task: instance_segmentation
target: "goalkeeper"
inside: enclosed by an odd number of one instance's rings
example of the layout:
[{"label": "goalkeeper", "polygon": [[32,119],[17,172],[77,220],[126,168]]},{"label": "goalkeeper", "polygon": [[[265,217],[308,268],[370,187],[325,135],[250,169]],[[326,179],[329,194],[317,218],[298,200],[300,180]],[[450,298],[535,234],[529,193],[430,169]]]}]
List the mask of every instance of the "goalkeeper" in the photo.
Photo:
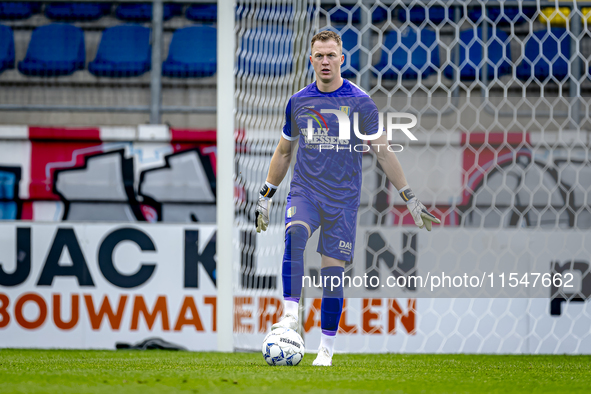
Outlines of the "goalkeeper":
[{"label": "goalkeeper", "polygon": [[[414,195],[408,185],[403,171],[395,154],[387,149],[388,141],[380,128],[379,115],[376,105],[363,90],[341,77],[341,66],[344,60],[340,35],[330,31],[323,31],[312,37],[310,61],[314,69],[316,80],[292,96],[287,105],[282,136],[272,158],[265,184],[261,189],[256,211],[256,232],[265,231],[269,222],[268,212],[270,199],[285,176],[289,167],[295,142],[299,144],[294,172],[287,201],[286,214],[285,248],[282,267],[282,277],[284,301],[284,317],[272,328],[285,327],[298,330],[298,304],[301,293],[304,264],[303,256],[307,241],[314,231],[321,230],[317,251],[321,254],[321,271],[322,283],[330,283],[333,276],[343,277],[345,262],[353,259],[357,215],[360,199],[362,168],[362,154],[355,147],[364,145],[355,132],[348,140],[339,139],[338,115],[321,110],[339,110],[353,118],[351,122],[371,143],[379,161],[391,183],[396,187],[407,206],[417,226],[430,231],[433,222],[440,223]],[[343,306],[343,287],[324,286],[321,308],[321,339],[318,355],[313,364],[317,366],[331,366],[335,338],[338,328]]]}]

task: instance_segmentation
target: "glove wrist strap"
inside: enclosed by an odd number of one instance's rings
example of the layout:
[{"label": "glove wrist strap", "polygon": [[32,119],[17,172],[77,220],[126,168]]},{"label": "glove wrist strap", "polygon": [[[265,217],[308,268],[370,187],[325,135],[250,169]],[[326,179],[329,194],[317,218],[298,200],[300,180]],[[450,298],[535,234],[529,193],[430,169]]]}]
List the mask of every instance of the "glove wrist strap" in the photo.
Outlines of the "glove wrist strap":
[{"label": "glove wrist strap", "polygon": [[400,197],[404,200],[403,201],[407,204],[416,197],[414,194],[414,193],[410,188],[409,186],[406,186],[399,190]]},{"label": "glove wrist strap", "polygon": [[273,185],[268,182],[266,182],[263,186],[260,191],[260,195],[265,199],[271,199],[275,193],[277,189],[277,186]]}]

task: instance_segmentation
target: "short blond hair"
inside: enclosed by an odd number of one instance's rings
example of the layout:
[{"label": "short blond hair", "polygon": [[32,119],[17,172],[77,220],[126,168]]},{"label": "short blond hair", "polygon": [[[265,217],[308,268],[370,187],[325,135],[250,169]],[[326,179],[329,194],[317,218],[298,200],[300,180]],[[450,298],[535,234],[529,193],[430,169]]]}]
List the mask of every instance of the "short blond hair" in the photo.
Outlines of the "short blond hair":
[{"label": "short blond hair", "polygon": [[315,42],[318,41],[325,42],[331,40],[335,41],[339,47],[342,54],[342,41],[340,35],[335,32],[329,30],[325,30],[318,33],[312,38],[311,43],[311,48],[312,48]]}]

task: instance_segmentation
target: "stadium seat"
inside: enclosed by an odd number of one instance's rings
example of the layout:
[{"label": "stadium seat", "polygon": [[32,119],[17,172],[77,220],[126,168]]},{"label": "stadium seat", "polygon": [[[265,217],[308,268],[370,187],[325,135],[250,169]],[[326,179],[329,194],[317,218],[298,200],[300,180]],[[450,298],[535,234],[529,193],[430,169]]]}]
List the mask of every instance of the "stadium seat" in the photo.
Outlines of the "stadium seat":
[{"label": "stadium seat", "polygon": [[524,51],[524,60],[517,66],[516,73],[518,78],[526,80],[533,77],[539,80],[544,80],[550,76],[553,76],[559,80],[566,78],[568,74],[568,64],[570,56],[570,37],[565,28],[553,28],[549,30],[538,31],[527,41]]},{"label": "stadium seat", "polygon": [[[336,7],[330,6],[323,7],[330,16],[330,20],[331,24],[347,24],[349,20],[349,15],[351,15],[351,23],[353,24],[360,23],[361,19],[361,11],[362,11],[360,7],[356,7],[355,11],[351,12],[354,6],[355,5],[341,5],[340,7]],[[387,20],[387,10],[381,7],[377,7],[372,13],[372,23],[379,23]],[[335,11],[331,11],[334,7]]]},{"label": "stadium seat", "polygon": [[388,12],[387,10],[383,8],[378,6],[373,10],[372,15],[372,23],[376,24],[387,20],[388,18]]},{"label": "stadium seat", "polygon": [[190,26],[176,31],[172,38],[167,59],[163,64],[162,71],[163,75],[170,77],[188,78],[193,77],[206,77],[214,75],[216,71],[216,28],[209,26]]},{"label": "stadium seat", "polygon": [[346,78],[353,78],[357,76],[356,71],[360,71],[360,53],[359,49],[353,50],[358,44],[358,34],[354,29],[349,29],[341,34],[343,50],[348,52],[345,53],[345,61],[342,67],[342,76]]},{"label": "stadium seat", "polygon": [[12,29],[6,26],[0,25],[0,73],[7,69],[13,69],[15,66],[15,53],[14,38]]},{"label": "stadium seat", "polygon": [[187,7],[185,15],[187,19],[195,21],[206,22],[217,22],[217,4],[213,3],[206,3],[204,4],[193,4]]},{"label": "stadium seat", "polygon": [[[407,10],[403,8],[398,11],[398,19],[402,22],[410,21],[411,23],[419,25],[420,24],[427,19],[425,9],[428,8],[428,19],[431,23],[438,24],[442,23],[445,19],[446,12],[444,7],[438,6],[425,7],[423,6],[414,6]],[[453,7],[449,7],[447,12],[449,20],[453,20],[453,16],[454,12]]]},{"label": "stadium seat", "polygon": [[89,71],[96,76],[117,77],[129,77],[138,76],[150,70],[151,66],[151,52],[150,35],[151,33],[149,28],[136,25],[120,25],[104,30],[95,59],[89,63]]},{"label": "stadium seat", "polygon": [[[507,1],[506,0],[503,13],[500,7],[487,7],[487,16],[493,23],[506,26],[513,24],[519,24],[528,20],[532,20],[537,11],[536,7],[522,7],[522,11],[520,14],[518,6],[506,5],[512,2],[514,3],[517,1]],[[480,7],[476,7],[469,10],[468,15],[471,20],[477,23],[482,16],[482,10]]]},{"label": "stadium seat", "polygon": [[[566,7],[543,7],[538,17],[539,22],[545,25],[549,22],[552,27],[566,27],[566,23],[569,18],[570,12],[570,8]],[[587,20],[587,24],[591,24],[591,7],[581,7],[580,10],[582,16],[581,20],[583,25]]]},{"label": "stadium seat", "polygon": [[[482,78],[482,71],[479,66],[482,61],[483,54],[482,37],[482,28],[477,28],[479,41],[475,39],[473,28],[460,33],[459,58],[460,79],[465,80],[473,80],[477,78]],[[489,27],[488,32],[488,46],[487,44],[488,58],[487,77],[489,81],[494,78],[496,69],[498,76],[505,75],[511,72],[511,55],[509,37],[504,31],[496,29],[496,36],[494,36],[493,29]],[[447,78],[454,79],[454,67],[448,65],[444,70],[444,74]],[[466,59],[466,48],[468,48],[468,56]],[[480,69],[477,77],[476,73],[476,69]],[[452,53],[452,60],[454,55]]]},{"label": "stadium seat", "polygon": [[439,49],[436,43],[436,35],[434,31],[423,29],[421,30],[410,27],[401,32],[400,43],[398,43],[398,31],[391,31],[386,34],[383,47],[394,52],[390,55],[387,50],[382,50],[380,61],[374,66],[377,70],[382,72],[382,78],[387,79],[397,79],[400,73],[402,79],[417,79],[420,72],[423,79],[434,73],[440,64]]},{"label": "stadium seat", "polygon": [[65,24],[49,24],[51,25],[41,26],[34,30],[24,60],[18,63],[18,70],[25,75],[34,76],[53,76],[68,75],[73,73],[77,70],[83,69],[85,65],[85,50],[84,35],[81,29],[71,25]]},{"label": "stadium seat", "polygon": [[[119,5],[116,10],[116,17],[121,20],[135,22],[147,22],[152,20],[152,3],[125,3]],[[163,20],[168,20],[177,15],[182,15],[182,4],[175,4],[164,4],[163,9]]]},{"label": "stadium seat", "polygon": [[54,2],[46,5],[45,10],[45,14],[47,18],[57,20],[77,21],[96,20],[102,17],[105,13],[105,4],[98,3],[78,2],[69,3],[63,2]]},{"label": "stadium seat", "polygon": [[0,2],[0,19],[9,20],[27,19],[34,14],[40,11],[41,7],[41,3],[25,2]]},{"label": "stadium seat", "polygon": [[[349,16],[351,16],[351,23],[355,24],[360,22],[361,15],[361,11],[360,7],[356,7],[353,5],[343,5],[339,7],[327,6],[322,7],[328,12],[327,19],[330,17],[331,24],[347,24],[349,21]],[[356,8],[354,12],[351,12],[354,6]]]},{"label": "stadium seat", "polygon": [[113,4],[108,2],[106,3],[100,3],[100,7],[103,12],[104,15],[108,15],[112,12],[111,11]]},{"label": "stadium seat", "polygon": [[291,73],[293,61],[293,55],[292,46],[293,36],[291,30],[276,26],[270,26],[266,28],[249,29],[242,35],[241,42],[241,46],[242,50],[239,56],[238,63],[238,69],[246,74],[251,74],[277,76]]}]

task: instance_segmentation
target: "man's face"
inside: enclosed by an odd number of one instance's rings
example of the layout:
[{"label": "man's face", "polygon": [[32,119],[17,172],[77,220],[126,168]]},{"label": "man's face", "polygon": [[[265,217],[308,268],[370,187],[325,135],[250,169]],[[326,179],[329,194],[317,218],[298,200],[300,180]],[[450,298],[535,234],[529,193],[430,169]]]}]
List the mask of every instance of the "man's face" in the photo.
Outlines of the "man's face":
[{"label": "man's face", "polygon": [[340,76],[341,72],[340,68],[344,60],[341,49],[337,43],[333,40],[322,41],[318,40],[314,44],[312,48],[312,55],[309,57],[315,71],[317,79],[318,79],[324,83],[330,83],[336,78]]}]

